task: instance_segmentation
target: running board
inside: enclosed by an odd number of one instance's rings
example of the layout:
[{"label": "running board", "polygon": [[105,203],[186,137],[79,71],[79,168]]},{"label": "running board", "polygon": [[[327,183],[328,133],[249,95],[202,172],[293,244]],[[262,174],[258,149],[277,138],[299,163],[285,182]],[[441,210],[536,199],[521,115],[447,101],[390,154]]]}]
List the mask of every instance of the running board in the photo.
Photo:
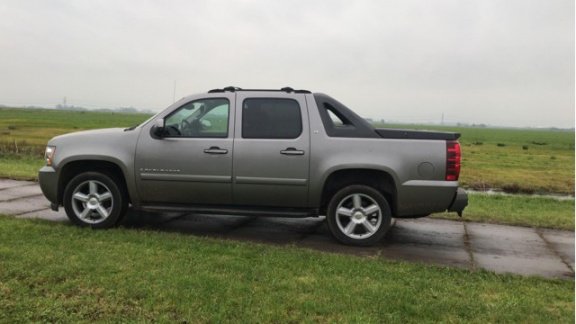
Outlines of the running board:
[{"label": "running board", "polygon": [[203,214],[231,215],[246,216],[259,216],[282,217],[298,218],[315,217],[319,216],[319,212],[318,209],[303,208],[273,208],[251,207],[240,207],[236,206],[232,207],[213,206],[200,206],[178,205],[142,205],[137,208],[146,211],[150,211],[159,212],[163,211],[180,212],[187,212]]}]

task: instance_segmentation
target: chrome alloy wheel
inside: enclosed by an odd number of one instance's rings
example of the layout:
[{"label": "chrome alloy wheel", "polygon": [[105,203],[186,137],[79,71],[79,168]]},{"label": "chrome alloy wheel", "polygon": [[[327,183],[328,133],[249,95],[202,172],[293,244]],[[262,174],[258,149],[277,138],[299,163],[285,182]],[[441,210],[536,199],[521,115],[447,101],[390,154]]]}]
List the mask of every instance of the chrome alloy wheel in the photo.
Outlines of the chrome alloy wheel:
[{"label": "chrome alloy wheel", "polygon": [[358,193],[347,196],[340,201],[336,209],[336,223],[341,232],[351,239],[364,239],[369,237],[378,231],[382,223],[382,212],[380,207],[376,201],[368,195]]},{"label": "chrome alloy wheel", "polygon": [[72,207],[75,214],[80,220],[89,224],[97,224],[106,220],[111,214],[113,207],[113,198],[112,193],[108,187],[99,181],[94,180],[91,180],[80,183],[74,190],[72,194]]}]

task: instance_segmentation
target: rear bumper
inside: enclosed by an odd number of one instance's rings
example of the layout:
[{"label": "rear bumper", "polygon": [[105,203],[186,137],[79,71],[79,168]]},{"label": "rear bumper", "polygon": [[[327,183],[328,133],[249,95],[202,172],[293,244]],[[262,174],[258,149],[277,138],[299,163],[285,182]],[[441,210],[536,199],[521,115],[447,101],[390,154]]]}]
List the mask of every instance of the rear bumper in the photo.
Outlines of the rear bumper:
[{"label": "rear bumper", "polygon": [[448,209],[449,212],[455,212],[460,216],[462,216],[462,213],[465,208],[468,204],[468,196],[465,190],[461,188],[458,188],[458,189],[451,205]]}]

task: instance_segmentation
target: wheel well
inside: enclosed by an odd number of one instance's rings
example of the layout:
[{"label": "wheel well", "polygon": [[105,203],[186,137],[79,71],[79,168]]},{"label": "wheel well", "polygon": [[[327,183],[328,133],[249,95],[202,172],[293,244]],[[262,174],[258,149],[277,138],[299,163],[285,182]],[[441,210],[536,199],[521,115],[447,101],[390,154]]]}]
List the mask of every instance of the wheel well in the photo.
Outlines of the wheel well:
[{"label": "wheel well", "polygon": [[67,164],[62,168],[59,178],[58,189],[58,202],[62,203],[65,188],[69,181],[76,176],[81,173],[89,171],[101,172],[113,177],[118,180],[120,189],[125,191],[127,197],[130,197],[127,194],[126,180],[120,167],[116,164],[108,161],[96,160],[84,160],[80,161],[74,161]]},{"label": "wheel well", "polygon": [[384,195],[390,205],[391,210],[393,215],[396,215],[396,188],[394,180],[389,174],[383,171],[370,169],[347,169],[336,171],[329,175],[325,182],[322,193],[320,214],[325,214],[328,203],[333,195],[342,188],[348,186],[348,185],[359,184],[367,185],[374,188]]}]

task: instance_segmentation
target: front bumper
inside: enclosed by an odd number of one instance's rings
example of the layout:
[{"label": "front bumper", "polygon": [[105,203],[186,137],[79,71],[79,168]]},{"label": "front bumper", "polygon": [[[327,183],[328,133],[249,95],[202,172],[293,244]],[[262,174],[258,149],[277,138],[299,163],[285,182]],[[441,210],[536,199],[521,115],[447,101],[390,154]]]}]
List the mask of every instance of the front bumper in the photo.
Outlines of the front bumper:
[{"label": "front bumper", "polygon": [[449,212],[455,212],[460,216],[462,216],[462,213],[465,208],[468,204],[468,196],[465,190],[461,188],[458,188],[458,189],[451,205],[448,209]]},{"label": "front bumper", "polygon": [[58,199],[58,178],[57,173],[55,169],[49,166],[43,166],[39,171],[38,176],[40,187],[44,195],[52,204],[52,206],[59,204]]}]

